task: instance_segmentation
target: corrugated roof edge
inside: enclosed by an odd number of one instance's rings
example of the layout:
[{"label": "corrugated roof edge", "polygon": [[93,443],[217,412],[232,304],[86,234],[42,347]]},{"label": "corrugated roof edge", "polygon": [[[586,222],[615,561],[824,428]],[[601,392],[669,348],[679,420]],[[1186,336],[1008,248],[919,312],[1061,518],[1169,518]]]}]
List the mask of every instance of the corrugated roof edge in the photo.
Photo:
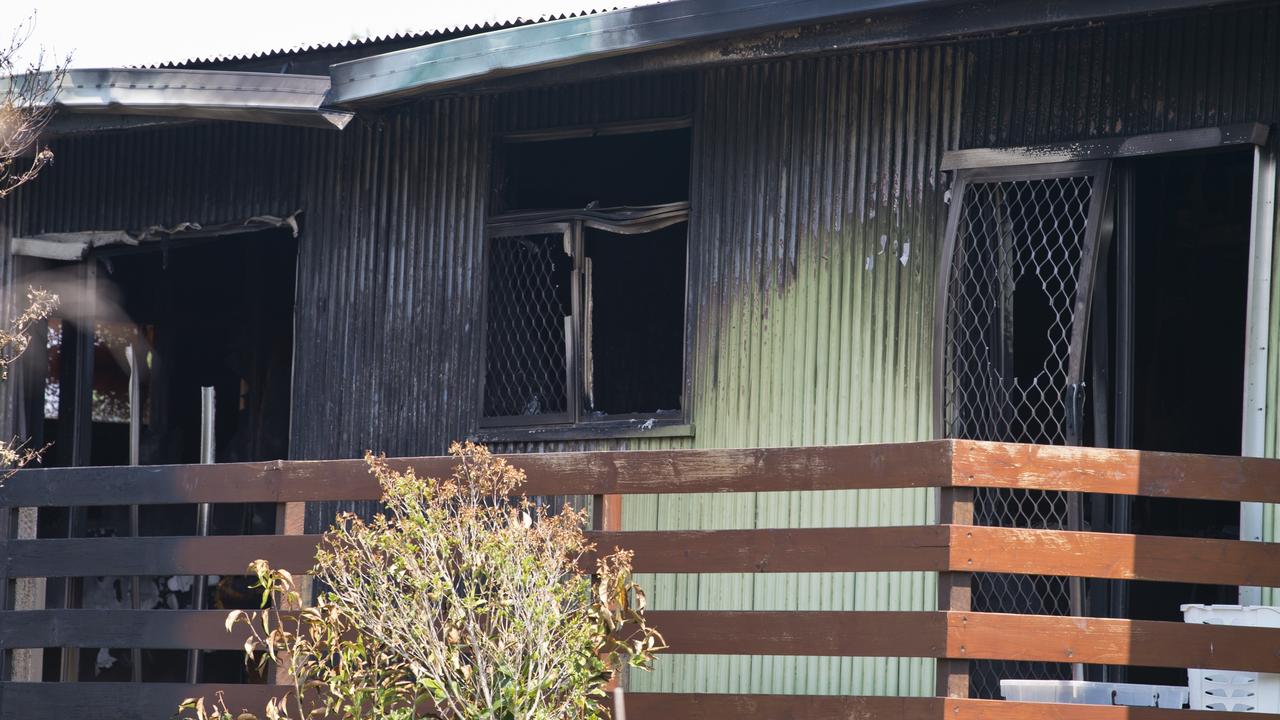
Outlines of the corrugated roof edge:
[{"label": "corrugated roof edge", "polygon": [[671,0],[614,11],[451,39],[335,63],[330,68],[332,83],[329,104],[346,106],[362,102],[386,102],[427,91],[487,79],[737,34],[841,19],[859,15],[899,12],[958,2],[953,0]]},{"label": "corrugated roof edge", "polygon": [[[743,34],[840,21],[856,21],[873,29],[850,40],[837,39],[820,49],[810,48],[809,53],[853,46],[1009,31],[1229,4],[1248,0],[1103,0],[996,0],[976,6],[965,0],[670,0],[618,10],[519,27],[501,29],[335,62],[328,68],[332,85],[327,105],[347,108],[396,102],[411,96],[511,76]],[[874,23],[881,18],[894,18],[896,22]]]},{"label": "corrugated roof edge", "polygon": [[287,48],[270,49],[249,54],[217,56],[180,60],[142,66],[138,69],[189,69],[228,64],[290,59],[311,54],[365,48],[377,50],[378,46],[402,42],[419,42],[427,44],[500,30],[586,16],[628,7],[635,3],[628,3],[623,5],[594,8],[585,8],[575,12],[543,15],[533,18],[517,17],[505,20],[432,29],[414,33],[410,32],[379,35],[342,42],[322,44],[310,44]]}]

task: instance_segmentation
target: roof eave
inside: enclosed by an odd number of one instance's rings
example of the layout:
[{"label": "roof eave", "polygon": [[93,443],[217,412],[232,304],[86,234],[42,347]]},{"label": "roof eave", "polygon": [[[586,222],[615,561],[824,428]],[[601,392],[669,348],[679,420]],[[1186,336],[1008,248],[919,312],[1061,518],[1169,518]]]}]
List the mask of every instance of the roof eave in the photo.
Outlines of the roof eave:
[{"label": "roof eave", "polygon": [[496,31],[336,64],[331,68],[332,88],[328,102],[342,107],[357,103],[390,101],[421,92],[513,74],[539,70],[743,33],[821,22],[852,16],[938,4],[947,0],[748,0],[675,0],[663,3]]},{"label": "roof eave", "polygon": [[[383,104],[419,94],[506,77],[676,46],[823,23],[880,18],[903,20],[889,26],[896,42],[933,40],[979,33],[1003,32],[1229,4],[1242,0],[1053,0],[964,2],[960,0],[675,0],[663,3],[484,33],[335,64],[330,69],[332,87],[327,103],[342,107]],[[829,50],[841,46],[837,39]]]},{"label": "roof eave", "polygon": [[[108,69],[75,69],[67,71],[56,91],[38,101],[66,112],[99,115],[144,116],[161,118],[227,120],[342,130],[352,117],[351,112],[323,106],[330,86],[329,77],[284,74],[196,70]],[[0,82],[24,82],[24,77],[19,77]]]}]

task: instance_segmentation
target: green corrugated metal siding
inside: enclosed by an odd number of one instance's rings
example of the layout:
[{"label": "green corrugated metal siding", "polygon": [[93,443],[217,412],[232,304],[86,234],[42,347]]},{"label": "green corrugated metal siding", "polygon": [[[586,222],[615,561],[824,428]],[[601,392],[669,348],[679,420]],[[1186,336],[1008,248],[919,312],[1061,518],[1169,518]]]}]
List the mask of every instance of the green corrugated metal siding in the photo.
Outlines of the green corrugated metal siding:
[{"label": "green corrugated metal siding", "polygon": [[[697,322],[694,396],[695,440],[633,441],[632,448],[812,445],[913,440],[930,436],[930,326],[937,244],[945,215],[943,178],[935,170],[943,149],[955,141],[963,72],[956,49],[937,47],[725,68],[704,75],[696,114],[691,266]],[[927,491],[783,493],[627,499],[624,522],[629,529],[891,525],[929,522],[932,503]],[[920,572],[830,575],[721,575],[645,577],[655,607],[718,609],[925,609],[933,605],[934,577]],[[932,693],[932,662],[919,659],[788,658],[717,658],[689,656],[664,659],[653,674],[632,678],[635,689],[873,694]]]}]

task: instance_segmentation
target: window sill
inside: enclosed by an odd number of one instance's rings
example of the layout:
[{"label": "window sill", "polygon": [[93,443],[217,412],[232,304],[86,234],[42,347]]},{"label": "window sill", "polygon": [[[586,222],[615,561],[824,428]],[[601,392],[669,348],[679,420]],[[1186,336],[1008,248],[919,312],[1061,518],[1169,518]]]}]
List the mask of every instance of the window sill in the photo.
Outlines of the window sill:
[{"label": "window sill", "polygon": [[482,428],[473,433],[473,440],[484,442],[528,442],[657,437],[668,438],[693,437],[695,433],[693,424],[677,420],[645,420],[638,419],[582,423],[574,425],[555,425],[493,428]]}]

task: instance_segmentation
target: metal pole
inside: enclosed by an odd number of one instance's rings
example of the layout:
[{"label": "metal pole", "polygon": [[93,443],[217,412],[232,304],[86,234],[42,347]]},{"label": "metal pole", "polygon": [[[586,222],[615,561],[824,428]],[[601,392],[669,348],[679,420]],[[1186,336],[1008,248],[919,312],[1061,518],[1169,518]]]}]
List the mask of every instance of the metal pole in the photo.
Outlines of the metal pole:
[{"label": "metal pole", "polygon": [[626,720],[624,693],[623,687],[619,686],[613,689],[614,711],[613,720]]},{"label": "metal pole", "polygon": [[[1268,399],[1275,379],[1268,376],[1268,361],[1271,351],[1268,344],[1270,329],[1274,320],[1270,315],[1270,296],[1273,279],[1271,275],[1275,224],[1275,202],[1277,179],[1277,157],[1273,148],[1256,148],[1254,163],[1253,193],[1246,315],[1244,402],[1241,455],[1249,457],[1265,457],[1266,449]],[[1240,540],[1259,542],[1263,540],[1264,508],[1262,503],[1241,503]],[[1262,591],[1260,587],[1241,586],[1238,601],[1243,605],[1262,604]]]},{"label": "metal pole", "polygon": [[[201,387],[201,425],[200,460],[201,464],[213,464],[215,460],[215,411],[216,403],[214,387]],[[207,588],[207,575],[197,575],[194,580],[193,589],[192,610],[203,610]],[[209,518],[210,504],[201,502],[197,507],[196,536],[207,537],[209,530]],[[189,655],[188,682],[193,684],[199,682],[200,662],[200,650],[192,650]]]},{"label": "metal pole", "polygon": [[[91,465],[92,408],[92,391],[94,372],[95,308],[97,270],[97,260],[90,260],[81,265],[81,278],[85,301],[63,323],[62,363],[71,365],[71,375],[63,374],[62,397],[59,413],[59,440],[70,450],[69,465],[79,467]],[[60,679],[65,682],[78,681],[80,648],[63,648]],[[68,609],[82,607],[83,578],[64,578],[63,607]],[[85,507],[69,507],[67,537],[76,538],[83,530],[83,523],[86,511]],[[67,399],[70,399],[69,412],[65,412]]]},{"label": "metal pole", "polygon": [[[140,377],[134,345],[130,344],[126,349],[126,356],[129,372],[128,396],[129,408],[129,464],[136,467],[140,461],[140,440],[141,418]],[[130,649],[132,662],[131,677],[132,682],[141,682],[142,667],[141,648],[134,647]],[[141,609],[141,578],[135,575],[131,577],[131,609],[136,610]],[[140,507],[135,504],[129,507],[130,537],[140,537]]]}]

